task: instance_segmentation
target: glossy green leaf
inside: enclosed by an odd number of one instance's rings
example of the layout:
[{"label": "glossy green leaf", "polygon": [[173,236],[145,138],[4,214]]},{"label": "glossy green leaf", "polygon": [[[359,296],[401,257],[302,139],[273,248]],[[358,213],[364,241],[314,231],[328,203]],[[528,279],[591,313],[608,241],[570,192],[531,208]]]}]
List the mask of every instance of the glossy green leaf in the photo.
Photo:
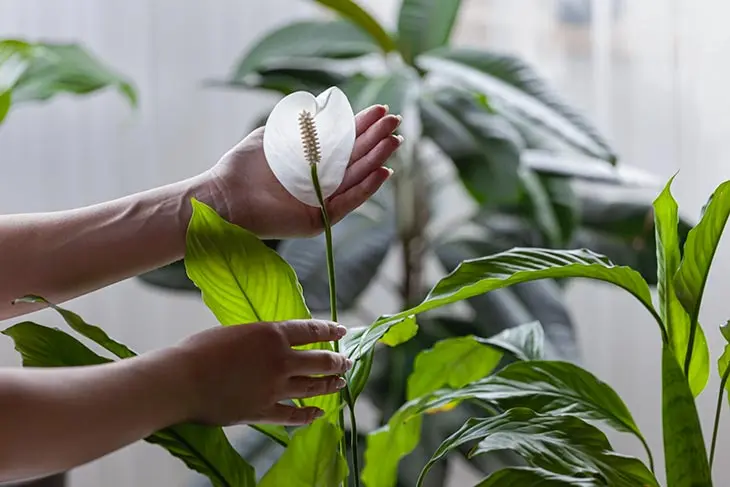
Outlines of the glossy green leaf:
[{"label": "glossy green leaf", "polygon": [[353,401],[356,401],[366,386],[371,373],[374,357],[375,350],[373,349],[362,355],[354,364],[351,370],[346,373],[346,377],[352,397]]},{"label": "glossy green leaf", "polygon": [[541,469],[526,467],[513,467],[497,471],[473,487],[501,487],[507,485],[513,485],[523,487],[604,487],[605,483],[602,479],[590,478],[584,478],[561,475]]},{"label": "glossy green leaf", "polygon": [[520,136],[503,117],[491,114],[478,105],[477,101],[473,96],[459,90],[443,90],[432,99],[424,98],[420,101],[424,135],[432,139],[449,158],[453,161],[461,179],[469,192],[480,204],[491,203],[510,203],[517,199],[519,184],[518,172],[522,142]]},{"label": "glossy green leaf", "polygon": [[527,408],[513,408],[498,416],[483,419],[471,418],[456,432],[444,441],[423,470],[421,480],[428,472],[429,468],[458,446],[466,443],[479,442],[471,451],[471,456],[503,450],[514,450],[531,466],[564,475],[603,479],[606,484],[617,487],[635,487],[639,485],[658,486],[657,481],[646,467],[639,460],[615,454],[604,434],[597,428],[576,417],[568,415],[563,416],[541,415]]},{"label": "glossy green leaf", "polygon": [[443,387],[457,389],[486,376],[496,368],[502,357],[501,351],[486,346],[471,336],[446,339],[439,341],[432,348],[421,351],[415,358],[413,371],[408,378],[407,389],[407,400],[412,400],[435,391]]},{"label": "glossy green leaf", "polygon": [[[343,311],[352,308],[377,274],[396,237],[392,197],[390,199],[383,188],[366,203],[367,208],[350,214],[332,228],[333,248],[336,265],[337,295],[338,310]],[[285,240],[277,251],[294,269],[301,283],[308,307],[314,312],[329,311],[329,288],[326,261],[326,250],[324,235],[310,238]]]},{"label": "glossy green leaf", "polygon": [[0,124],[2,123],[10,109],[13,97],[12,91],[18,80],[23,74],[31,63],[33,56],[37,49],[33,45],[21,40],[10,39],[0,41]]},{"label": "glossy green leaf", "polygon": [[416,101],[420,93],[420,80],[413,70],[405,68],[392,71],[387,74],[371,78],[362,79],[354,97],[350,99],[355,111],[364,109],[373,104],[388,104],[391,113],[403,115],[410,105]]},{"label": "glossy green leaf", "polygon": [[672,351],[665,345],[662,352],[662,409],[664,449],[667,487],[712,487],[712,480],[702,430],[693,396],[685,376]]},{"label": "glossy green leaf", "polygon": [[[249,231],[228,222],[207,205],[192,199],[193,213],[187,230],[185,264],[188,276],[201,290],[202,299],[223,326],[263,322],[273,322],[311,318],[302,295],[302,289],[293,270],[286,261]],[[302,400],[304,404],[318,407],[328,412],[336,408],[339,403],[339,394],[331,394]],[[302,348],[333,349],[329,343],[316,343]]]},{"label": "glossy green leaf", "polygon": [[479,400],[496,405],[504,410],[516,407],[527,407],[541,414],[561,415],[569,414],[587,421],[601,421],[619,431],[633,434],[640,440],[649,454],[648,447],[629,410],[615,391],[611,387],[580,367],[566,362],[550,361],[529,361],[510,364],[495,374],[457,390],[442,390],[418,400],[411,401],[403,405],[397,414],[406,420],[430,410],[437,409],[457,401]]},{"label": "glossy green leaf", "polygon": [[11,91],[6,91],[1,93],[0,94],[0,123],[1,125],[6,116],[10,108],[11,103],[12,95]]},{"label": "glossy green leaf", "polygon": [[391,347],[395,347],[408,341],[417,334],[419,327],[415,320],[407,320],[400,322],[390,328],[383,336],[380,340],[381,343]]},{"label": "glossy green leaf", "polygon": [[189,277],[201,290],[203,300],[222,325],[235,325],[266,321],[272,322],[311,317],[303,298],[301,287],[293,270],[278,254],[269,248],[253,234],[238,226],[227,222],[212,209],[203,203],[192,199],[193,211],[187,233],[185,263]]},{"label": "glossy green leaf", "polygon": [[[722,355],[718,359],[717,365],[718,367],[718,373],[721,378],[725,377],[730,367],[730,344],[724,346]],[[726,391],[730,392],[730,381],[725,381],[724,387]],[[730,394],[728,394],[728,400],[730,400]]]},{"label": "glossy green leaf", "polygon": [[405,322],[411,321],[416,324],[414,316],[405,316],[407,317],[390,319],[381,318],[368,327],[363,327],[349,332],[342,341],[342,351],[353,361],[357,360],[362,356],[371,351],[377,344],[393,327],[401,325],[406,328],[412,328],[413,324],[400,325]]},{"label": "glossy green leaf", "polygon": [[[671,193],[672,178],[654,203],[654,213],[658,270],[659,313],[664,322],[672,351],[680,364],[685,363],[690,334],[690,318],[675,294],[674,283],[674,276],[680,265],[680,252],[678,234],[678,206]],[[695,397],[703,390],[709,378],[709,350],[702,328],[697,325],[688,377],[690,387]]]},{"label": "glossy green leaf", "polygon": [[405,420],[397,412],[386,425],[368,434],[361,478],[366,487],[394,487],[397,481],[398,467],[400,459],[414,450],[419,442],[422,419],[420,415],[415,415]]},{"label": "glossy green leaf", "polygon": [[[689,232],[681,262],[674,278],[674,286],[676,295],[689,316],[690,327],[688,342],[693,351],[694,342],[701,342],[703,338],[701,328],[698,322],[703,292],[707,281],[714,256],[730,213],[730,180],[720,185],[714,192],[705,208],[700,222]],[[683,363],[683,370],[687,370],[687,357]],[[697,359],[704,360],[703,356]]]},{"label": "glossy green leaf", "polygon": [[308,426],[300,428],[295,432],[288,447],[274,465],[264,476],[259,483],[257,487],[278,487],[282,486],[301,487],[338,487],[348,473],[347,461],[336,451],[343,433],[324,416]]},{"label": "glossy green leaf", "polygon": [[396,48],[394,41],[381,25],[366,11],[355,2],[351,0],[314,0],[318,3],[336,12],[342,17],[349,20],[371,36],[378,44],[384,52],[390,52]]},{"label": "glossy green leaf", "polygon": [[583,117],[561,100],[533,70],[521,60],[516,57],[473,49],[453,49],[443,48],[425,54],[417,59],[418,67],[453,80],[453,84],[461,85],[486,95],[497,112],[510,119],[537,126],[564,142],[588,155],[609,161],[615,161],[615,156],[607,143],[594,127]]},{"label": "glossy green leaf", "polygon": [[[222,429],[192,424],[181,424],[156,432],[144,440],[161,446],[174,456],[181,460],[190,468],[208,477],[215,487],[253,487],[255,483],[254,470],[232,447]],[[78,340],[59,330],[42,326],[31,322],[23,322],[1,332],[14,340],[16,348],[23,358],[23,365],[27,367],[68,367],[104,364],[112,361],[96,354]]]},{"label": "glossy green leaf", "polygon": [[378,46],[372,38],[351,22],[341,20],[339,21],[304,21],[287,24],[283,27],[269,32],[254,45],[238,62],[230,81],[243,81],[245,77],[260,70],[275,67],[283,61],[299,58],[351,58],[379,51]]},{"label": "glossy green leaf", "polygon": [[117,89],[133,107],[137,105],[137,97],[134,88],[128,80],[107,66],[79,44],[38,44],[30,64],[17,81],[13,89],[13,97],[14,103],[33,101],[45,101],[60,93],[87,94],[111,87]]},{"label": "glossy green leaf", "polygon": [[398,24],[398,47],[405,60],[410,63],[421,53],[446,45],[449,41],[454,24],[461,5],[461,0],[403,0],[399,13]]},{"label": "glossy green leaf", "polygon": [[[256,71],[245,75],[239,78],[234,78],[227,80],[208,80],[205,84],[210,87],[229,89],[241,89],[245,90],[256,89],[270,90],[285,95],[298,91],[306,91],[317,94],[322,92],[332,86],[336,86],[346,82],[349,78],[332,64],[332,60],[319,58],[298,58],[274,62],[271,68],[260,68]],[[262,122],[255,126],[262,126],[266,122],[266,116]]]},{"label": "glossy green leaf", "polygon": [[266,436],[280,445],[284,447],[287,447],[290,441],[290,437],[288,431],[283,426],[271,424],[251,424],[250,427]]},{"label": "glossy green leaf", "polygon": [[33,295],[29,295],[17,300],[17,302],[34,303],[43,304],[51,308],[60,314],[64,320],[73,330],[98,344],[119,358],[124,359],[138,355],[126,346],[110,338],[100,327],[88,324],[78,314],[49,302],[43,297]]},{"label": "glossy green leaf", "polygon": [[544,347],[544,334],[543,327],[540,322],[532,322],[504,330],[498,334],[488,338],[474,337],[479,342],[512,354],[518,359],[526,361],[531,360],[542,360]]},{"label": "glossy green leaf", "polygon": [[523,191],[526,197],[525,212],[537,225],[551,248],[561,247],[566,244],[557,214],[552,204],[550,195],[539,175],[530,169],[521,167],[518,173]]},{"label": "glossy green leaf", "polygon": [[438,282],[422,303],[415,307],[392,316],[382,318],[374,323],[373,327],[377,328],[380,324],[420,313],[484,293],[516,284],[546,278],[587,278],[611,283],[628,291],[641,302],[656,320],[663,332],[660,318],[654,309],[648,286],[638,273],[627,267],[616,266],[604,257],[587,250],[575,250],[565,251],[531,248],[518,248],[486,257],[465,261],[453,272]]}]

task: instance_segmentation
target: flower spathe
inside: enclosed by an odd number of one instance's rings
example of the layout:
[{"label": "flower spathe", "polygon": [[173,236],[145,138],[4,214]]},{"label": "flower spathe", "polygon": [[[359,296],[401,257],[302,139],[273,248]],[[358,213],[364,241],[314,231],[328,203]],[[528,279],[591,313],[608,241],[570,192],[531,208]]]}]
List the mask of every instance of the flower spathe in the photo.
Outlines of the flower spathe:
[{"label": "flower spathe", "polygon": [[302,91],[292,93],[283,98],[274,108],[269,116],[265,126],[263,145],[265,155],[272,172],[285,189],[303,203],[316,207],[320,206],[313,183],[311,165],[316,164],[317,174],[324,199],[331,196],[341,184],[352,152],[355,140],[355,117],[351,106],[345,94],[339,88],[331,87],[316,97],[310,93]]}]

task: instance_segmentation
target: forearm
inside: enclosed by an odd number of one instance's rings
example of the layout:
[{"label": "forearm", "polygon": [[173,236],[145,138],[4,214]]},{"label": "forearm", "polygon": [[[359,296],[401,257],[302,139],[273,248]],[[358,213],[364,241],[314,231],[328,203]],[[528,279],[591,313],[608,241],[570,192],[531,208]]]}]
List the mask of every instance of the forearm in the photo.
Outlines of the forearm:
[{"label": "forearm", "polygon": [[0,369],[0,478],[0,482],[29,479],[71,469],[107,454],[143,438],[160,429],[185,420],[185,412],[182,408],[184,385],[178,378],[180,374],[167,365],[163,351],[106,365],[63,369]]},{"label": "forearm", "polygon": [[195,197],[209,204],[215,204],[215,191],[206,175],[111,201],[79,209],[49,213],[0,216],[0,320],[32,311],[34,305],[22,304],[11,306],[12,300],[27,294],[41,295],[51,301],[59,303],[172,262],[184,256],[185,234],[191,211],[190,198]]}]

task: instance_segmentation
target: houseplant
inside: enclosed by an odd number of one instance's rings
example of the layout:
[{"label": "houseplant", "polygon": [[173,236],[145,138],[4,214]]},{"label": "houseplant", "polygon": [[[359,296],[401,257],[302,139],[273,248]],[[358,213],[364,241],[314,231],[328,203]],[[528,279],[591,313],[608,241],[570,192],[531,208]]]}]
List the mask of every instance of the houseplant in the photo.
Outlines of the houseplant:
[{"label": "houseplant", "polygon": [[[653,189],[643,187],[650,179],[618,162],[614,151],[592,125],[559,97],[531,67],[516,57],[491,50],[454,48],[448,45],[461,5],[457,0],[431,2],[404,0],[398,15],[397,32],[388,32],[355,2],[318,1],[335,14],[333,19],[300,21],[272,30],[244,52],[226,79],[208,83],[214,88],[257,91],[285,95],[301,89],[316,93],[334,84],[346,92],[357,109],[373,103],[388,103],[392,112],[405,115],[401,132],[410,146],[394,164],[395,182],[333,229],[338,281],[338,305],[347,323],[365,324],[377,317],[364,307],[368,295],[398,295],[401,309],[417,303],[438,276],[427,275],[427,267],[442,267],[448,272],[464,259],[496,253],[513,247],[590,248],[639,271],[651,285],[656,284],[655,242],[652,213]],[[490,336],[526,322],[539,320],[546,329],[548,356],[580,361],[573,324],[562,295],[563,281],[541,280],[469,299],[463,316],[431,316],[421,319],[421,334],[400,348],[383,351],[384,357],[374,366],[373,379],[364,393],[377,408],[383,423],[406,397],[406,380],[416,355],[442,338],[464,334]],[[323,237],[265,242],[292,264],[303,286],[307,303],[314,314],[330,310]],[[187,278],[183,261],[142,276],[146,283],[196,293],[197,287]],[[273,463],[281,450],[264,438],[248,437],[241,448],[248,458],[260,458],[261,467]],[[427,454],[428,447],[405,460],[409,465],[402,470],[403,485],[412,486]],[[452,430],[455,422],[428,416],[429,428],[439,430],[436,439]],[[400,255],[398,272],[387,268],[388,256]],[[463,419],[476,413],[468,403],[458,409]],[[680,238],[683,242],[690,225],[681,219]],[[477,465],[487,471],[495,465],[477,458]]]}]

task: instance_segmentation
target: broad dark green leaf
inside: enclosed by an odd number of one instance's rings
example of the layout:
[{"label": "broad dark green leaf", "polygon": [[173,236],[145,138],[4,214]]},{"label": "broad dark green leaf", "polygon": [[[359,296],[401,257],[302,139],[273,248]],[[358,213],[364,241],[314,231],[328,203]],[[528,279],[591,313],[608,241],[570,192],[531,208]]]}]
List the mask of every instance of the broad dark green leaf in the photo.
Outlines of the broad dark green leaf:
[{"label": "broad dark green leaf", "polygon": [[[691,347],[694,342],[702,342],[703,338],[701,327],[698,323],[702,297],[714,256],[730,213],[730,180],[720,185],[715,191],[705,207],[701,220],[689,233],[684,248],[684,254],[674,278],[674,287],[676,295],[689,316],[690,329],[688,341]],[[700,343],[699,347],[702,352],[706,346]],[[687,370],[686,358],[682,369]],[[698,360],[705,360],[702,356]]]},{"label": "broad dark green leaf", "polygon": [[406,399],[412,400],[433,392],[443,387],[457,389],[486,376],[496,368],[502,357],[502,351],[486,346],[474,337],[470,336],[452,338],[439,341],[432,348],[421,351],[416,357],[413,371],[408,378]]},{"label": "broad dark green leaf", "polygon": [[268,437],[272,440],[284,447],[288,446],[290,439],[288,431],[282,426],[270,424],[251,424],[250,427]]},{"label": "broad dark green leaf", "polygon": [[543,360],[544,338],[544,334],[543,327],[540,322],[532,322],[507,329],[498,334],[488,338],[474,337],[479,342],[512,354],[518,359],[526,361],[531,360]]},{"label": "broad dark green leaf", "polygon": [[33,295],[29,295],[17,300],[17,302],[34,303],[43,304],[51,308],[60,314],[64,320],[73,330],[98,344],[119,358],[124,359],[138,355],[126,346],[110,338],[100,327],[88,324],[78,314],[49,302],[43,297]]},{"label": "broad dark green leaf", "polygon": [[[193,213],[187,230],[185,264],[189,278],[200,288],[203,300],[222,325],[226,326],[262,322],[273,322],[311,318],[310,313],[303,299],[301,286],[294,271],[287,262],[254,235],[241,227],[228,222],[207,205],[192,199]],[[338,393],[302,400],[303,403],[330,411],[340,402]],[[303,348],[333,349],[329,343],[317,343]]]},{"label": "broad dark green leaf", "polygon": [[266,321],[281,321],[311,317],[303,298],[301,287],[293,270],[288,263],[250,232],[221,218],[214,210],[203,203],[193,200],[193,212],[187,232],[185,263],[189,277],[201,290],[203,300],[222,325],[235,325]]},{"label": "broad dark green leaf", "polygon": [[588,421],[601,421],[619,431],[634,434],[642,443],[649,454],[648,447],[629,410],[615,391],[609,386],[578,366],[566,362],[550,361],[529,361],[512,363],[493,375],[458,390],[444,390],[436,392],[430,396],[404,404],[397,414],[405,420],[430,410],[437,409],[454,402],[475,399],[494,404],[504,410],[516,407],[527,407],[541,414],[561,415],[569,414]]},{"label": "broad dark green leaf", "polygon": [[402,0],[398,21],[398,47],[405,60],[410,63],[421,53],[446,45],[450,38],[452,29],[461,5],[461,0]]},{"label": "broad dark green leaf", "polygon": [[[368,286],[376,275],[395,239],[395,227],[393,206],[392,201],[383,194],[374,196],[375,202],[368,207],[374,212],[371,216],[363,212],[353,212],[332,228],[337,284],[338,309],[342,311],[352,308],[361,294]],[[326,262],[326,249],[323,235],[311,238],[286,240],[279,248],[279,253],[294,269],[302,285],[306,303],[313,312],[329,311],[329,287]]]},{"label": "broad dark green leaf", "polygon": [[663,331],[660,319],[653,307],[650,292],[647,284],[636,271],[626,267],[616,266],[604,257],[587,250],[560,251],[545,249],[516,248],[512,250],[490,256],[463,262],[457,269],[437,283],[422,303],[415,307],[392,316],[384,317],[372,324],[376,329],[380,324],[427,311],[484,293],[516,284],[546,278],[587,278],[611,283],[628,291],[640,301],[658,322]]},{"label": "broad dark green leaf", "polygon": [[401,458],[413,451],[419,443],[422,419],[420,415],[414,415],[406,420],[402,419],[397,412],[384,426],[367,435],[367,444],[365,452],[365,459],[361,477],[365,487],[394,487],[397,481],[398,465]]},{"label": "broad dark green leaf", "polygon": [[[232,447],[222,429],[192,424],[181,424],[159,431],[144,440],[159,445],[181,460],[190,468],[208,477],[215,487],[253,487],[255,483],[254,470]],[[79,341],[64,332],[29,322],[23,322],[1,332],[14,340],[16,348],[23,358],[23,365],[27,367],[68,367],[104,364],[112,361],[96,354]]]},{"label": "broad dark green leaf", "polygon": [[522,188],[525,195],[525,212],[537,225],[551,248],[559,248],[565,246],[568,242],[563,233],[556,211],[551,202],[551,196],[538,174],[532,170],[522,166],[518,172]]},{"label": "broad dark green leaf", "polygon": [[349,20],[371,36],[378,44],[384,52],[390,52],[396,48],[394,40],[376,20],[366,11],[355,2],[351,0],[314,0],[318,3],[335,11],[342,17]]},{"label": "broad dark green leaf", "polygon": [[520,136],[504,118],[490,113],[479,106],[475,97],[464,92],[455,90],[448,90],[440,93],[432,99],[422,98],[420,102],[424,135],[432,139],[454,163],[465,186],[479,203],[509,203],[517,199],[519,183],[518,172],[522,142]]},{"label": "broad dark green leaf", "polygon": [[[343,338],[341,349],[352,361],[357,360],[374,348],[377,344],[388,332],[392,327],[400,325],[404,322],[409,321],[415,322],[415,316],[406,316],[406,317],[390,319],[381,318],[368,327],[364,327],[349,331],[347,335]],[[402,325],[403,327],[412,328],[412,324]]]},{"label": "broad dark green leaf", "polygon": [[639,460],[615,454],[605,435],[597,428],[576,417],[569,415],[559,416],[541,415],[527,408],[513,408],[498,416],[483,419],[471,418],[456,432],[444,441],[423,470],[422,479],[427,474],[430,467],[460,445],[469,443],[478,442],[477,446],[472,449],[471,456],[503,450],[512,450],[518,453],[530,466],[543,469],[561,475],[602,479],[609,485],[619,487],[635,487],[639,485],[658,486],[657,481],[646,467]]},{"label": "broad dark green leaf", "polygon": [[110,87],[117,89],[129,102],[133,107],[137,105],[136,91],[128,80],[107,66],[80,45],[74,44],[37,44],[29,66],[18,79],[13,89],[13,97],[14,103],[33,101],[45,101],[60,93],[87,94]]},{"label": "broad dark green leaf", "polygon": [[603,487],[606,485],[603,479],[574,477],[556,474],[545,470],[527,467],[513,467],[500,470],[492,474],[474,487],[502,487],[507,485],[511,485],[523,487]]},{"label": "broad dark green leaf", "polygon": [[[723,379],[727,373],[730,366],[730,321],[720,327],[723,336],[729,344],[725,345],[722,355],[719,358],[717,363],[719,376]],[[730,381],[725,381],[725,390],[730,392]],[[728,394],[728,398],[730,401],[730,394]]]},{"label": "broad dark green leaf", "polygon": [[388,104],[391,113],[402,114],[417,100],[420,92],[420,80],[413,70],[406,68],[395,70],[387,74],[371,78],[360,79],[356,95],[351,100],[354,110],[358,111],[374,104]]},{"label": "broad dark green leaf", "polygon": [[537,125],[551,134],[588,155],[615,163],[616,157],[608,144],[598,132],[586,119],[562,101],[532,69],[521,60],[515,57],[472,49],[452,49],[442,48],[425,54],[417,59],[418,67],[453,80],[455,84],[459,84],[486,95],[494,107],[500,114],[527,124]]},{"label": "broad dark green leaf", "polygon": [[667,487],[712,487],[712,480],[701,427],[694,399],[686,378],[672,351],[664,345],[662,353],[662,409],[664,449]]},{"label": "broad dark green leaf", "polygon": [[308,426],[300,428],[295,432],[288,447],[274,465],[264,476],[259,483],[257,487],[278,487],[282,486],[301,487],[338,487],[348,473],[347,461],[336,451],[343,433],[324,416]]},{"label": "broad dark green leaf", "polygon": [[[680,252],[678,234],[679,217],[677,204],[671,192],[672,177],[654,203],[654,213],[658,270],[659,313],[663,320],[669,340],[669,344],[678,362],[684,365],[690,336],[690,318],[675,294],[674,277],[680,265]],[[693,344],[693,351],[688,376],[690,387],[695,397],[699,395],[706,385],[709,378],[709,351],[703,330],[698,323]]]},{"label": "broad dark green leaf", "polygon": [[206,82],[206,86],[234,89],[261,89],[273,91],[285,95],[298,91],[306,91],[317,94],[322,92],[332,86],[340,85],[348,80],[348,76],[332,65],[332,61],[319,58],[299,58],[275,63],[275,67],[269,68],[261,68],[240,78],[228,80],[211,80]]},{"label": "broad dark green leaf", "polygon": [[351,58],[379,51],[378,46],[372,38],[351,22],[339,20],[337,21],[305,21],[292,23],[268,33],[246,52],[238,62],[229,81],[243,81],[246,76],[264,69],[280,67],[280,62],[302,57],[311,58]]}]

